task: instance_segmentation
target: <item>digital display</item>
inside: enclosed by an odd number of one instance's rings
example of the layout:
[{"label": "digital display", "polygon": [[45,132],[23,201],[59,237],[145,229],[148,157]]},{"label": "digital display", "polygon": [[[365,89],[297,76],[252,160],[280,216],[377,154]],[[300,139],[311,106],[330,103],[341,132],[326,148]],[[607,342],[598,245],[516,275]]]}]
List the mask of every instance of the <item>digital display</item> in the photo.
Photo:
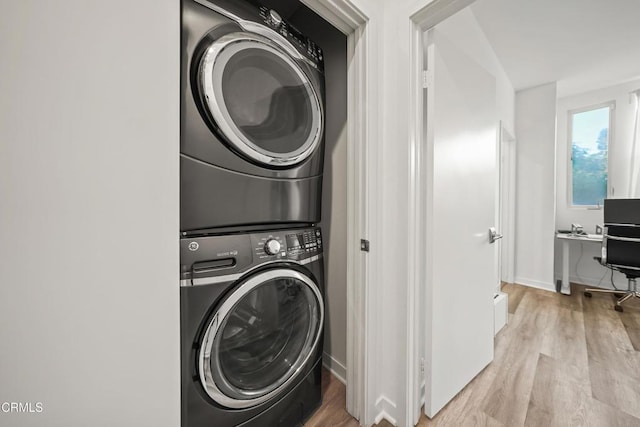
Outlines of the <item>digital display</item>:
[{"label": "digital display", "polygon": [[291,25],[289,25],[288,28],[289,34],[299,42],[302,43],[303,39],[304,41],[304,36],[294,27]]},{"label": "digital display", "polygon": [[292,249],[298,248],[302,246],[302,235],[290,234],[292,235],[287,235],[286,238],[287,248]]}]

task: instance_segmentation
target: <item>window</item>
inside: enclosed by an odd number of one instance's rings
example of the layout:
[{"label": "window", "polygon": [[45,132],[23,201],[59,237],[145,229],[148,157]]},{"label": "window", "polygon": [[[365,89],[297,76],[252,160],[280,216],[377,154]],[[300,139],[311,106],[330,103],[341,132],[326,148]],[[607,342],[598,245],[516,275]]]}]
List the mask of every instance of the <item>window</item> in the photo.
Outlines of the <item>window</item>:
[{"label": "window", "polygon": [[569,137],[571,153],[570,158],[570,182],[569,189],[570,205],[580,207],[601,206],[608,193],[608,157],[611,119],[614,108],[614,102],[584,109],[571,111],[569,115],[569,125],[570,133]]}]

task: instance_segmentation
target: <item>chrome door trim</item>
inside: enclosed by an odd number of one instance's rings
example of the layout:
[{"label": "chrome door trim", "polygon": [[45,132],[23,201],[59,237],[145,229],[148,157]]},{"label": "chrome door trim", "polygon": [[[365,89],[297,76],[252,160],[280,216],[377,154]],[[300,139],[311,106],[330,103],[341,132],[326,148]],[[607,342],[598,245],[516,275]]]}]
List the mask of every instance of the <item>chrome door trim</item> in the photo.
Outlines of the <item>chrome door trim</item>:
[{"label": "chrome door trim", "polygon": [[259,34],[272,40],[278,44],[282,48],[293,58],[303,61],[317,70],[319,70],[318,65],[308,58],[304,56],[284,37],[279,33],[266,26],[249,21],[241,20],[237,23],[239,23],[242,28],[247,31]]},{"label": "chrome door trim", "polygon": [[237,22],[243,21],[242,19],[236,15],[225,9],[217,5],[211,3],[205,0],[194,0],[195,2],[220,14],[228,18]]},{"label": "chrome door trim", "polygon": [[[224,35],[212,43],[206,50],[201,60],[198,75],[199,86],[203,93],[205,102],[216,124],[222,132],[237,149],[248,157],[263,164],[274,166],[290,166],[305,160],[313,153],[321,141],[324,123],[324,113],[320,99],[310,78],[291,57],[284,52],[276,43],[266,37],[253,33],[234,32]],[[221,82],[212,78],[216,62],[225,50],[237,47],[240,43],[264,50],[276,56],[285,62],[295,73],[305,87],[309,100],[312,104],[312,128],[305,142],[297,150],[287,153],[272,153],[257,146],[242,133],[231,118],[226,107],[218,99],[216,95],[221,93]]]},{"label": "chrome door trim", "polygon": [[217,276],[206,277],[194,279],[180,279],[180,287],[201,286],[223,283],[227,283],[237,281],[243,276],[250,273],[255,270],[262,267],[275,264],[291,263],[303,266],[319,260],[324,256],[320,254],[309,258],[297,261],[298,260],[291,260],[283,259],[266,262],[239,273]]},{"label": "chrome door trim", "polygon": [[[199,377],[206,393],[216,402],[226,407],[235,409],[246,408],[260,404],[270,399],[293,381],[299,374],[317,347],[320,338],[324,320],[324,303],[322,295],[318,287],[311,278],[295,270],[281,268],[265,271],[250,278],[231,294],[222,304],[212,318],[207,327],[202,345],[198,353],[198,359]],[[308,335],[303,349],[296,360],[292,365],[288,373],[272,386],[246,394],[256,396],[248,399],[237,399],[224,394],[214,381],[211,366],[212,348],[220,327],[225,319],[235,307],[240,300],[257,287],[270,280],[280,278],[291,278],[301,281],[309,287],[317,299],[320,314],[317,324],[317,328],[314,332],[313,341],[310,345]],[[227,383],[227,388],[236,388]]]}]

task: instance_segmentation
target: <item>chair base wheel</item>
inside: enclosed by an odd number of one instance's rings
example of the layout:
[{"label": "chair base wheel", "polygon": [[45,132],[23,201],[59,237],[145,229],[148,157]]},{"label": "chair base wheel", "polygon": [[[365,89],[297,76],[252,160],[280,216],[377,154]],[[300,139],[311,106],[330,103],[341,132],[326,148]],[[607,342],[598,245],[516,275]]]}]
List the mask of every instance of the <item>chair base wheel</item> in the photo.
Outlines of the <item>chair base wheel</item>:
[{"label": "chair base wheel", "polygon": [[623,307],[618,305],[616,305],[615,304],[614,309],[619,312],[623,312]]},{"label": "chair base wheel", "polygon": [[592,297],[592,293],[590,292],[586,292],[585,290],[584,295],[585,297],[590,298]]}]

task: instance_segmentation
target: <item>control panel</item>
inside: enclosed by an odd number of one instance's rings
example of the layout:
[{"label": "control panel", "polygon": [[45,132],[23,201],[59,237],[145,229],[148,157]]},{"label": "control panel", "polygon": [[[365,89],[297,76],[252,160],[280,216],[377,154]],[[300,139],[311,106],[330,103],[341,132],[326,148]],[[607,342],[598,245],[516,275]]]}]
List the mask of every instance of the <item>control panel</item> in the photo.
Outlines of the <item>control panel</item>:
[{"label": "control panel", "polygon": [[215,235],[192,237],[186,237],[180,240],[180,249],[181,279],[188,279],[227,275],[245,271],[253,267],[276,261],[295,261],[303,264],[317,260],[322,255],[323,243],[320,228],[313,227],[270,231],[266,232],[238,233],[223,235]]},{"label": "control panel", "polygon": [[289,254],[293,255],[309,253],[315,253],[322,250],[322,241],[319,228],[314,230],[305,230],[298,233],[290,234],[286,234],[287,250]]},{"label": "control panel", "polygon": [[254,253],[257,259],[273,258],[277,259],[286,257],[285,240],[283,236],[280,233],[274,232],[272,233],[254,235]]},{"label": "control panel", "polygon": [[298,260],[308,258],[318,254],[322,252],[322,238],[320,228],[316,229],[310,229],[290,230],[279,232],[273,232],[261,234],[256,234],[253,236],[254,246],[254,254],[256,258],[261,260],[270,259],[289,259]]},{"label": "control panel", "polygon": [[321,48],[289,23],[282,19],[278,12],[263,6],[260,9],[260,16],[264,24],[277,32],[287,39],[291,43],[298,48],[299,51],[314,62],[318,64],[323,63],[323,54]]}]

